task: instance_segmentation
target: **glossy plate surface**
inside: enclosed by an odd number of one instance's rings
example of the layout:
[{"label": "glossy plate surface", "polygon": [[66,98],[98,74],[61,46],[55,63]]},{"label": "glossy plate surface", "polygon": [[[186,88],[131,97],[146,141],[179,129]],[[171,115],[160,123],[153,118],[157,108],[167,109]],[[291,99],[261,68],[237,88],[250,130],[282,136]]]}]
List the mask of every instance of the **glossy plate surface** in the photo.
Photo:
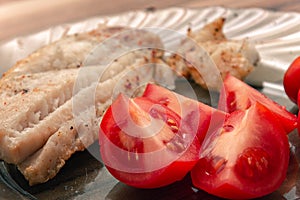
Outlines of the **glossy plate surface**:
[{"label": "glossy plate surface", "polygon": [[[60,25],[38,33],[14,39],[0,45],[0,75],[4,72],[18,60],[26,56],[38,48],[58,39],[63,35],[91,30],[104,23],[111,26],[154,27],[167,28],[185,34],[189,26],[195,30],[219,17],[226,17],[224,32],[229,39],[247,39],[254,43],[261,57],[258,68],[247,78],[247,82],[255,86],[262,86],[261,91],[289,109],[293,110],[294,104],[289,101],[283,91],[282,82],[283,75],[290,62],[300,54],[300,13],[289,13],[273,12],[260,9],[240,9],[236,10],[219,7],[211,7],[199,9],[191,9],[175,8],[153,11],[135,11],[112,16],[103,16],[85,20],[77,23]],[[188,177],[182,181],[161,189],[151,190],[142,190],[133,188],[120,183],[109,174],[103,165],[87,152],[81,152],[73,156],[57,176],[49,182],[30,188],[13,165],[1,165],[2,173],[1,179],[5,179],[5,169],[23,190],[29,192],[39,199],[131,199],[218,199],[192,187],[191,181]],[[300,146],[297,132],[290,133],[291,153],[290,165],[287,179],[279,190],[261,199],[295,199],[300,198],[299,188],[300,180],[298,176],[300,155],[299,150]],[[16,193],[0,182],[0,199],[20,199],[21,195]],[[166,46],[175,48],[180,38],[176,35],[160,35]],[[200,101],[207,102],[209,98],[206,92],[195,86]],[[177,87],[178,92],[185,91],[179,80]],[[95,144],[92,148],[99,148]]]}]

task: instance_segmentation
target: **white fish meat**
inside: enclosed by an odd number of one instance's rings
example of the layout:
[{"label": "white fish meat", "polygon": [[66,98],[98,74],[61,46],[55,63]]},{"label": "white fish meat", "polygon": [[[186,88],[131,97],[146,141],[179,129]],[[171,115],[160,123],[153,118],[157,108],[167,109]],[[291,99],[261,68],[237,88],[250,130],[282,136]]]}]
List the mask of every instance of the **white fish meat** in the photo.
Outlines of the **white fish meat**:
[{"label": "white fish meat", "polygon": [[[162,51],[154,49],[154,45],[161,48],[162,44],[158,36],[143,30],[133,31],[126,28],[113,28],[109,27],[87,33],[69,36],[42,48],[20,61],[5,74],[0,81],[0,121],[0,158],[9,163],[16,164],[30,184],[42,183],[54,177],[72,154],[84,149],[97,140],[99,121],[104,111],[110,104],[114,95],[121,91],[132,95],[136,87],[140,87],[148,81],[153,81],[158,73],[166,75],[165,80],[173,79],[172,72],[160,73],[165,70],[157,70],[154,63],[158,61],[162,55]],[[147,65],[151,66],[143,71],[137,71]],[[116,35],[113,39],[109,40],[112,35]],[[126,73],[129,78],[123,79]],[[135,50],[140,46],[143,50]],[[91,103],[91,96],[95,97]],[[123,31],[123,34],[116,34]]]},{"label": "white fish meat", "polygon": [[[112,96],[119,93],[118,89],[129,95],[133,93],[135,88],[140,86],[143,81],[149,81],[153,80],[153,71],[156,68],[150,67],[146,69],[139,70],[140,63],[137,64],[129,67],[121,73],[103,82],[91,85],[90,87],[79,92],[74,98],[72,102],[77,108],[72,112],[76,117],[62,124],[58,130],[51,136],[43,147],[24,161],[18,165],[19,170],[22,172],[31,185],[45,182],[54,177],[63,166],[68,158],[77,151],[82,151],[98,139],[99,123],[102,115],[106,109],[112,102]],[[87,96],[90,96],[95,93],[95,102],[96,106],[94,106],[93,101],[89,103],[85,100]],[[132,84],[130,89],[127,84]],[[117,87],[118,85],[125,88]]]}]

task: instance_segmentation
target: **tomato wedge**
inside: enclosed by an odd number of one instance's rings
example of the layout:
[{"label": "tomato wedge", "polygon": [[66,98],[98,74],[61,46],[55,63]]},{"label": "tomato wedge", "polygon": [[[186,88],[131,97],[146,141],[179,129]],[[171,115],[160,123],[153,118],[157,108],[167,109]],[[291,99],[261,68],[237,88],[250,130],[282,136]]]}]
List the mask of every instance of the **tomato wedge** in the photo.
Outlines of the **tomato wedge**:
[{"label": "tomato wedge", "polygon": [[300,111],[299,106],[300,108],[299,104],[300,106],[300,89],[298,92],[298,104],[297,102],[298,106],[298,110],[299,108],[298,115],[298,133],[300,136]]},{"label": "tomato wedge", "polygon": [[195,133],[188,131],[193,128],[178,115],[170,109],[144,97],[140,97],[132,99],[120,94],[108,109],[104,115],[100,125],[99,138],[101,156],[105,165],[112,175],[120,181],[132,186],[142,188],[154,188],[164,186],[174,182],[180,180],[189,172],[199,159],[200,144]]},{"label": "tomato wedge", "polygon": [[298,111],[298,124],[297,128],[298,132],[298,135],[300,135],[300,117],[299,117],[300,115],[300,111]]},{"label": "tomato wedge", "polygon": [[288,111],[282,106],[273,101],[258,91],[253,88],[242,81],[228,74],[224,81],[223,87],[220,93],[219,109],[230,113],[236,110],[246,110],[252,105],[258,102],[264,105],[276,115],[286,131],[288,133],[295,129],[297,126],[297,117]]},{"label": "tomato wedge", "polygon": [[283,84],[285,91],[288,97],[295,103],[297,103],[297,97],[298,91],[300,88],[300,80],[299,82],[300,76],[300,56],[299,56],[292,62],[287,70],[284,75]]},{"label": "tomato wedge", "polygon": [[249,199],[263,196],[276,190],[282,183],[285,179],[289,160],[289,145],[286,133],[272,112],[260,103],[254,103],[245,111],[239,110],[232,112],[228,119],[224,123],[223,127],[218,130],[218,135],[213,142],[202,152],[203,156],[192,170],[191,173],[193,184],[197,187],[204,190],[209,193],[223,198],[234,199]]},{"label": "tomato wedge", "polygon": [[226,117],[226,113],[222,111],[213,108],[207,105],[200,102],[171,91],[167,89],[157,85],[153,84],[148,84],[144,92],[143,96],[169,108],[175,112],[180,116],[182,116],[182,119],[186,121],[184,124],[188,123],[193,125],[190,126],[194,129],[189,131],[197,131],[197,135],[200,143],[202,143],[207,134],[209,135],[211,131],[215,130],[216,128],[221,126],[224,121]]}]

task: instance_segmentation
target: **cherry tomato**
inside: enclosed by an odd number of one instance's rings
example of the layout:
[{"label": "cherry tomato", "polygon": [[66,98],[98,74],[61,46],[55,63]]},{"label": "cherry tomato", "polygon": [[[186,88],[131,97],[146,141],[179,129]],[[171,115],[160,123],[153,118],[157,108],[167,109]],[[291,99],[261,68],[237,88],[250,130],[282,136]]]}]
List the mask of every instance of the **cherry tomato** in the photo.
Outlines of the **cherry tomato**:
[{"label": "cherry tomato", "polygon": [[105,113],[101,122],[99,134],[100,150],[103,161],[107,168],[113,176],[122,182],[135,187],[144,188],[154,188],[164,186],[182,179],[191,169],[199,159],[199,155],[200,145],[195,132],[189,132],[194,128],[189,125],[178,115],[167,107],[156,103],[144,97],[131,99],[121,94],[112,104]]},{"label": "cherry tomato", "polygon": [[224,121],[226,116],[225,112],[215,109],[207,105],[200,102],[171,91],[167,89],[157,85],[153,84],[148,84],[144,92],[143,96],[169,108],[181,116],[183,120],[186,120],[186,123],[190,124],[193,129],[189,131],[197,131],[197,136],[201,144],[208,133],[216,129],[216,127],[220,127]]},{"label": "cherry tomato", "polygon": [[297,127],[298,133],[300,136],[300,116],[299,118],[300,114],[300,111],[298,111],[298,126]]},{"label": "cherry tomato", "polygon": [[[300,136],[300,109],[298,112],[298,122],[297,127],[298,133]],[[300,89],[298,92],[298,107],[300,104]]]},{"label": "cherry tomato", "polygon": [[259,102],[265,106],[274,113],[281,123],[288,134],[297,127],[297,117],[288,111],[282,106],[273,101],[258,91],[253,88],[242,81],[228,74],[224,81],[223,87],[221,91],[219,103],[219,109],[223,110],[230,113],[236,110],[245,110],[257,102]]},{"label": "cherry tomato", "polygon": [[246,199],[260,197],[275,191],[282,183],[285,179],[289,160],[289,145],[286,133],[272,112],[260,103],[254,103],[250,108],[245,111],[239,110],[232,112],[222,127],[218,131],[218,135],[214,140],[203,152],[202,157],[197,164],[191,171],[192,181],[195,186],[209,193],[223,198],[234,199]]},{"label": "cherry tomato", "polygon": [[297,97],[298,91],[300,87],[300,56],[293,61],[287,70],[284,75],[283,83],[285,91],[288,97],[295,103],[297,103]]}]

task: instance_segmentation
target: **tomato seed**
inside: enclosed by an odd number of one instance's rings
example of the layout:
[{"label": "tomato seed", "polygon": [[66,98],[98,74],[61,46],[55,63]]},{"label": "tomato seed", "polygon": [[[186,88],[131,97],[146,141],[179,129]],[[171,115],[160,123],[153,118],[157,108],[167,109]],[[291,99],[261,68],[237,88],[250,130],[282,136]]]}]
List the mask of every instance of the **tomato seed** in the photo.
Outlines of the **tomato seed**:
[{"label": "tomato seed", "polygon": [[170,119],[166,119],[168,120],[166,121],[169,126],[177,126],[177,124],[174,120],[169,118]]},{"label": "tomato seed", "polygon": [[167,124],[171,129],[173,133],[178,133],[179,129],[179,128],[177,124],[174,120],[169,118],[169,120],[168,118],[166,122]]},{"label": "tomato seed", "polygon": [[215,173],[217,173],[217,174],[222,171],[225,167],[226,163],[227,165],[227,160],[223,158],[219,158],[221,157],[218,158],[220,159],[214,162],[216,163],[214,167],[215,169]]},{"label": "tomato seed", "polygon": [[217,157],[214,157],[213,161],[214,165],[214,173],[217,174],[221,172],[225,167],[226,163],[227,165],[227,160],[224,158],[219,156],[215,156]]},{"label": "tomato seed", "polygon": [[179,129],[177,126],[170,126],[170,127],[172,131],[172,132],[177,133]]},{"label": "tomato seed", "polygon": [[219,156],[215,156],[213,157],[209,157],[202,160],[204,168],[205,168],[205,173],[212,176],[217,174],[221,172],[225,167],[228,161],[224,158]]},{"label": "tomato seed", "polygon": [[267,152],[261,148],[248,148],[243,151],[243,153],[239,155],[238,160],[237,158],[236,170],[242,177],[255,180],[263,178],[268,172],[269,164],[268,159],[269,161],[269,156]]},{"label": "tomato seed", "polygon": [[172,151],[180,153],[184,151],[187,148],[186,141],[181,138],[179,134],[175,135],[173,139],[166,143],[167,148]]}]

